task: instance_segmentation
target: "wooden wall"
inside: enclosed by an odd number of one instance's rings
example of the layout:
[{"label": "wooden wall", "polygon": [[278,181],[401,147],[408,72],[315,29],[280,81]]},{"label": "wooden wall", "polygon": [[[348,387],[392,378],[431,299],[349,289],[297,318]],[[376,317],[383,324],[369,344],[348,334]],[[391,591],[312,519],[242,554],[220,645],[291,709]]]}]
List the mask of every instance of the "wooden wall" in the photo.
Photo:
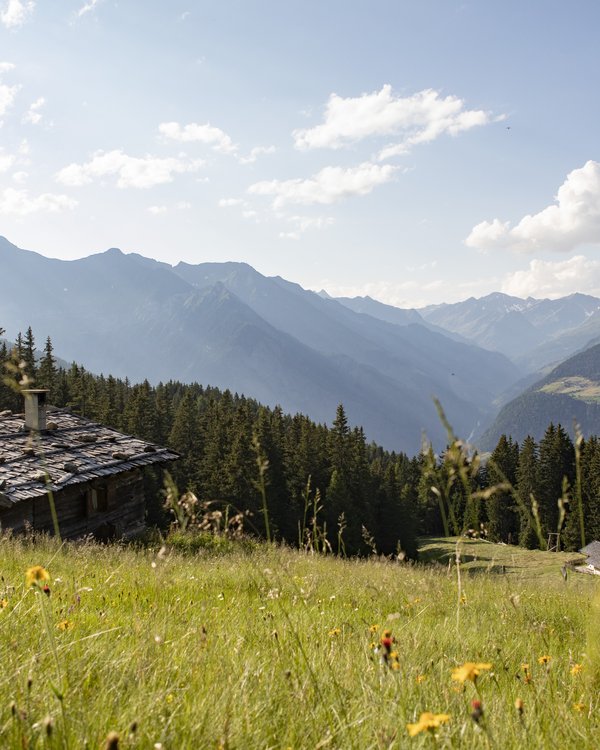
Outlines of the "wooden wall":
[{"label": "wooden wall", "polygon": [[[145,502],[141,470],[133,470],[99,480],[70,486],[53,494],[61,537],[66,538],[75,538],[91,533],[103,540],[131,535],[143,528],[145,516]],[[9,509],[0,509],[0,524],[3,529],[11,528],[16,532],[23,532],[28,525],[35,530],[50,532],[54,529],[48,495],[21,502]]]}]

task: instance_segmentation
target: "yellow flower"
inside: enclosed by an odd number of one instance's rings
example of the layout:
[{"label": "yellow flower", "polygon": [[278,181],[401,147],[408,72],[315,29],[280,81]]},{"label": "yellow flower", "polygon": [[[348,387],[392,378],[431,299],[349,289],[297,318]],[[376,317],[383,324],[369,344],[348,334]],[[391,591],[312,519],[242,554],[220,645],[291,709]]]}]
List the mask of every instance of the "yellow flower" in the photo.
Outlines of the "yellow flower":
[{"label": "yellow flower", "polygon": [[370,626],[369,631],[371,633],[375,633],[378,631],[379,627],[379,625],[378,624],[374,624]]},{"label": "yellow flower", "polygon": [[521,665],[521,669],[526,673],[528,672],[529,668],[530,668],[528,663],[524,663]]},{"label": "yellow flower", "polygon": [[67,620],[63,620],[56,625],[57,628],[63,631],[69,630],[73,627],[73,623]]},{"label": "yellow flower", "polygon": [[333,636],[331,637],[337,636],[341,634],[341,628],[337,627],[329,631],[329,636]]},{"label": "yellow flower", "polygon": [[7,607],[8,605],[8,600],[5,598],[4,598],[0,600],[0,609],[3,609]]},{"label": "yellow flower", "polygon": [[538,662],[541,666],[542,665],[548,664],[551,660],[551,656],[547,655],[543,655],[538,658]]},{"label": "yellow flower", "polygon": [[475,663],[467,662],[460,667],[453,669],[452,674],[452,679],[463,683],[468,680],[475,682],[481,671],[492,669],[492,664],[488,663]]},{"label": "yellow flower", "polygon": [[573,677],[581,673],[582,669],[582,665],[580,664],[576,664],[571,668],[570,673]]},{"label": "yellow flower", "polygon": [[400,665],[398,661],[397,662],[396,660],[391,663],[391,669],[395,671],[399,670],[400,669]]},{"label": "yellow flower", "polygon": [[424,674],[419,674],[421,675],[417,675],[416,680],[417,684],[419,684],[423,683],[426,679],[426,675]]},{"label": "yellow flower", "polygon": [[26,584],[29,588],[29,586],[38,585],[42,582],[50,580],[50,575],[43,567],[38,565],[28,568],[26,572]]},{"label": "yellow flower", "polygon": [[584,711],[586,708],[585,704],[584,704],[580,702],[572,704],[573,710],[580,713]]},{"label": "yellow flower", "polygon": [[462,594],[460,600],[461,604],[463,604],[463,605],[467,603],[467,599],[465,594]]},{"label": "yellow flower", "polygon": [[407,724],[407,729],[410,736],[413,737],[421,732],[436,729],[441,725],[448,722],[451,717],[447,714],[435,714],[428,712],[421,713],[418,723]]}]

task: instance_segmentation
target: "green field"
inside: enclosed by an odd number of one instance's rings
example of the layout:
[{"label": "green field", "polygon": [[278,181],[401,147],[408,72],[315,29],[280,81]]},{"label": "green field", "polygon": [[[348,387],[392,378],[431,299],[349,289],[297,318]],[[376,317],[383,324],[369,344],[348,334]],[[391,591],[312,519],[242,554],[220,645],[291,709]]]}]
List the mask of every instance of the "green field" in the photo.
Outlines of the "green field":
[{"label": "green field", "polygon": [[[165,549],[139,549],[20,540],[0,537],[0,695],[0,748],[102,748],[110,731],[119,733],[118,748],[358,748],[454,747],[475,748],[597,748],[600,729],[598,710],[600,680],[598,580],[592,576],[560,574],[566,557],[477,542],[460,541],[461,567],[452,562],[457,540],[425,540],[422,558],[435,562],[412,565],[379,560],[343,560],[265,546],[250,552],[188,556]],[[427,711],[451,717],[437,728],[409,737],[407,726]],[[26,568],[41,564],[50,574],[50,596],[25,585]],[[466,662],[490,663],[475,682],[452,680],[452,670]],[[385,628],[391,629],[396,654],[384,662],[379,642]],[[484,713],[478,724],[471,717],[471,700],[480,699]],[[524,702],[522,714],[514,706],[518,698]]]},{"label": "green field", "polygon": [[547,393],[564,394],[588,403],[600,403],[600,383],[582,376],[570,376],[552,382],[543,386],[540,390]]}]

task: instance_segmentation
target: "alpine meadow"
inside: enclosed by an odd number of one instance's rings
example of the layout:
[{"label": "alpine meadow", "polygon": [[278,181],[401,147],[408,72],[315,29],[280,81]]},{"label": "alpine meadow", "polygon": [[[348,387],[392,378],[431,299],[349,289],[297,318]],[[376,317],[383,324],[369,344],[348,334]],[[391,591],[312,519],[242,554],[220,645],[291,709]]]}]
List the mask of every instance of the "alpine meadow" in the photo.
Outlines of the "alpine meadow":
[{"label": "alpine meadow", "polygon": [[469,0],[288,0],[138,2],[0,0],[0,661],[0,749],[15,750],[405,750],[415,748],[597,750],[600,733],[600,199],[598,5],[594,0],[476,3]]}]

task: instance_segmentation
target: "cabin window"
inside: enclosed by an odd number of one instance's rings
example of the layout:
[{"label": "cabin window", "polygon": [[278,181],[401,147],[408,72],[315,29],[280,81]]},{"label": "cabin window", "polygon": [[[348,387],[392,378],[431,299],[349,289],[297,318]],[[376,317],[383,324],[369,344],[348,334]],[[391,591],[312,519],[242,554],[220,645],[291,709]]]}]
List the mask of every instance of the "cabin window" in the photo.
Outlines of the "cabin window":
[{"label": "cabin window", "polygon": [[98,485],[88,489],[88,514],[93,515],[97,513],[105,513],[108,509],[108,496],[107,487],[104,485]]}]

